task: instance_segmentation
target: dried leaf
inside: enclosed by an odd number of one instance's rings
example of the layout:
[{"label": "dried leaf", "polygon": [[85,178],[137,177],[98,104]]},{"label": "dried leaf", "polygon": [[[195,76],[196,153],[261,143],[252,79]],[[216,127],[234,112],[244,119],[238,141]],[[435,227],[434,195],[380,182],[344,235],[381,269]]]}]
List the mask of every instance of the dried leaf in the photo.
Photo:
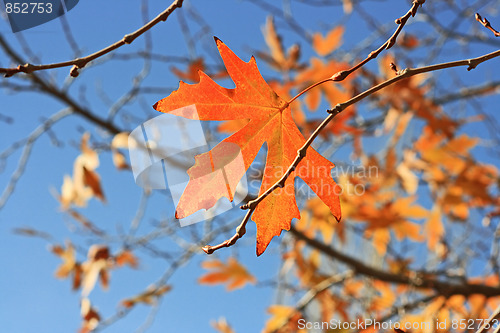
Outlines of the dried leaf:
[{"label": "dried leaf", "polygon": [[103,201],[105,201],[105,199],[100,183],[100,178],[98,174],[96,172],[89,170],[85,167],[83,167],[83,181],[84,185],[89,187],[92,191],[94,196]]}]

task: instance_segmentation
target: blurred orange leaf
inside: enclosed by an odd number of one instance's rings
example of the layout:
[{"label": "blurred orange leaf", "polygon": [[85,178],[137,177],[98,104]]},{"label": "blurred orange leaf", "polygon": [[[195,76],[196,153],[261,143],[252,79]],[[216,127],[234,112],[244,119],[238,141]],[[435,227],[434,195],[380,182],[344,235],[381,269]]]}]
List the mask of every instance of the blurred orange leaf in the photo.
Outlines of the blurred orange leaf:
[{"label": "blurred orange leaf", "polygon": [[314,50],[321,56],[327,55],[340,46],[342,42],[342,38],[344,31],[344,27],[340,25],[331,29],[329,33],[324,37],[319,33],[315,33],[313,36],[313,42],[312,40]]},{"label": "blurred orange leaf", "polygon": [[130,251],[129,250],[125,250],[121,252],[114,256],[115,261],[118,267],[121,267],[125,265],[128,265],[133,268],[137,268],[138,266],[138,260],[136,256]]},{"label": "blurred orange leaf", "polygon": [[263,28],[263,33],[265,40],[270,52],[269,54],[262,52],[257,52],[257,56],[268,63],[273,69],[280,71],[288,71],[304,67],[298,63],[300,56],[300,46],[297,44],[292,45],[285,53],[281,37],[277,32],[274,22],[274,18],[272,16],[268,16],[266,20],[266,24]]},{"label": "blurred orange leaf", "polygon": [[245,284],[250,283],[255,284],[256,280],[254,276],[247,271],[235,258],[229,257],[227,264],[217,259],[205,261],[202,264],[202,268],[213,271],[204,275],[197,280],[201,284],[206,284],[210,285],[227,283],[226,288],[228,292],[245,286]]}]

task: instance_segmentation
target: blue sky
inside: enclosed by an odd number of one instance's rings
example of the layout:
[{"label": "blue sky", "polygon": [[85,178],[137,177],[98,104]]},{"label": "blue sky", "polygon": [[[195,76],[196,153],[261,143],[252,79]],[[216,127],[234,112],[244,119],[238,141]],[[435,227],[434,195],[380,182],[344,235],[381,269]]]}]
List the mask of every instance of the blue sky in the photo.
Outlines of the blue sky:
[{"label": "blue sky", "polygon": [[[42,136],[35,145],[26,170],[9,202],[0,212],[0,318],[3,332],[75,332],[80,325],[79,292],[71,292],[69,280],[55,280],[53,273],[61,261],[49,252],[46,241],[14,235],[13,228],[31,227],[49,232],[61,244],[66,238],[88,247],[89,237],[72,232],[73,222],[62,213],[50,189],[59,191],[65,174],[71,174],[74,160],[79,153],[78,143],[84,129],[105,140],[107,135],[77,116],[71,116],[55,125],[53,130],[64,147],[54,147],[47,135]],[[200,252],[187,266],[179,269],[169,281],[175,288],[164,298],[149,332],[210,332],[209,321],[224,316],[237,332],[260,332],[267,317],[264,309],[275,301],[274,290],[267,286],[249,287],[229,293],[222,286],[208,287],[198,285],[196,281],[203,272],[199,262],[207,257]],[[210,64],[220,63],[212,35],[217,36],[245,61],[249,59],[253,50],[265,50],[265,45],[261,30],[267,14],[248,1],[198,1],[186,2],[183,11],[193,7],[205,20],[211,31],[201,34],[201,40],[192,53],[186,45],[176,13],[152,29],[155,53],[171,56],[191,54],[194,57],[205,54]],[[140,2],[111,0],[107,1],[82,1],[65,16],[84,55],[91,53],[114,42],[142,25]],[[101,174],[107,205],[93,199],[83,212],[101,228],[115,234],[128,228],[140,201],[141,189],[135,185],[131,172],[115,172],[109,152],[100,154],[101,166],[96,170]],[[75,98],[86,95],[80,102],[105,118],[110,108],[101,96],[114,101],[126,92],[135,76],[143,66],[142,62],[117,60],[98,64],[85,69],[68,90]],[[12,125],[0,122],[0,149],[5,149],[8,143],[24,138],[45,118],[61,109],[61,104],[41,94],[8,94],[5,89],[0,89],[0,115],[12,115],[15,120]],[[112,271],[110,291],[103,291],[97,285],[90,297],[105,317],[113,314],[119,301],[140,292],[164,273],[168,266],[164,261],[150,258],[142,252],[139,270],[125,268]],[[343,51],[347,51],[365,39],[373,29],[356,15],[345,19],[341,5],[327,11],[294,3],[293,13],[298,22],[312,31],[325,32],[338,23],[362,22],[345,32]],[[73,54],[65,39],[60,21],[56,20],[21,33],[42,63],[63,61],[72,58]],[[240,259],[262,282],[276,277],[280,257],[279,246],[281,239],[274,239],[271,248],[261,257],[255,258],[255,227],[252,223],[237,252]],[[377,16],[377,22],[390,23],[409,9],[407,1],[363,3],[364,11]],[[148,205],[147,214],[138,232],[146,232],[153,228],[154,217],[172,218],[173,207],[164,194],[154,193]],[[170,73],[169,65],[153,62],[146,86],[176,89],[179,80]],[[131,314],[105,331],[110,332],[131,332],[147,318],[150,308],[140,305]],[[139,120],[156,114],[151,106],[165,94],[146,94],[126,107],[129,113],[137,112]],[[277,26],[287,46],[297,42],[305,44],[302,38],[281,22]],[[2,191],[16,166],[20,151],[11,156],[0,177]],[[20,51],[19,44],[5,19],[0,21],[0,33]],[[471,81],[477,82],[496,76],[480,68],[468,75]],[[149,18],[163,10],[168,1],[149,1]],[[139,50],[144,46],[144,37],[140,37],[132,45],[121,48],[117,53],[127,53]],[[67,68],[48,72],[59,85],[63,83],[69,73]],[[140,121],[119,119],[118,123],[128,131],[140,125]],[[264,75],[275,75],[262,61],[257,62]],[[452,51],[443,49],[442,61],[455,59]],[[407,28],[417,32],[425,27],[418,20]],[[189,20],[191,34],[199,32],[201,26]],[[313,51],[304,47],[302,59],[309,59]],[[225,249],[218,257],[223,259],[236,252]],[[8,66],[2,52],[0,60],[0,67]],[[116,242],[110,246],[114,252],[120,249],[120,244]],[[470,53],[478,55],[490,50],[483,46],[484,51]],[[491,157],[491,163],[498,163],[497,157]],[[489,101],[498,104],[498,96]],[[178,246],[172,243],[172,248],[179,252]],[[481,130],[470,126],[471,131]]]}]

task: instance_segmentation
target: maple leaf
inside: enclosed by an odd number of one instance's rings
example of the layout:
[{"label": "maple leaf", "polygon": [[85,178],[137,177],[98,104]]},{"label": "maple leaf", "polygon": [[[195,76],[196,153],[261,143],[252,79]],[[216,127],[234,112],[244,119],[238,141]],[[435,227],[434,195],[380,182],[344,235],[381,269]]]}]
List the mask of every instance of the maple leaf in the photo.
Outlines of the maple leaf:
[{"label": "maple leaf", "polygon": [[335,27],[324,37],[319,33],[315,33],[313,36],[313,46],[316,52],[321,56],[326,56],[341,45],[342,41],[343,31],[344,33],[344,27],[340,25],[340,26]]},{"label": "maple leaf", "polygon": [[227,265],[219,260],[203,261],[202,267],[209,270],[213,270],[213,272],[208,273],[201,277],[198,281],[201,284],[210,284],[208,285],[223,283],[229,283],[225,288],[229,291],[243,287],[246,283],[250,283],[254,284],[256,281],[255,277],[248,272],[235,258],[229,258]]},{"label": "maple leaf", "polygon": [[[222,196],[232,200],[236,186],[265,142],[268,148],[266,164],[260,192],[264,192],[281,178],[293,161],[305,140],[293,120],[288,103],[275,93],[262,77],[253,58],[248,62],[241,61],[221,40],[214,38],[229,75],[236,85],[236,89],[227,89],[218,85],[204,73],[200,71],[200,82],[192,86],[181,82],[179,89],[155,104],[154,108],[159,111],[195,120],[218,120],[249,119],[249,123],[208,152],[195,157],[195,165],[188,170],[190,180],[176,208],[176,218],[182,218],[188,216],[201,209],[210,209]],[[292,218],[301,218],[295,200],[294,180],[296,175],[303,179],[309,186],[327,205],[338,222],[341,218],[339,197],[335,194],[336,184],[331,176],[331,170],[335,165],[323,157],[313,149],[309,148],[305,157],[287,179],[283,188],[274,191],[263,199],[257,207],[252,218],[257,224],[257,255],[262,254],[274,236],[279,236],[282,230],[289,230]],[[214,170],[224,170],[224,177],[214,177]]]}]

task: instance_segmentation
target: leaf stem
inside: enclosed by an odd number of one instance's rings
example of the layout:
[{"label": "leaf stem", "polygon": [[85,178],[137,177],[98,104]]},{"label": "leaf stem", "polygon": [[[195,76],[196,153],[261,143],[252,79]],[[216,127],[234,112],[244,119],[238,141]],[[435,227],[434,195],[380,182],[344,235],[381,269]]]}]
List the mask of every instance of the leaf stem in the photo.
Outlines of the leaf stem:
[{"label": "leaf stem", "polygon": [[325,79],[315,83],[306,88],[299,93],[289,101],[288,101],[286,105],[288,105],[290,104],[299,97],[310,90],[324,83],[331,81],[333,81],[332,77]]},{"label": "leaf stem", "polygon": [[246,232],[246,225],[247,223],[250,219],[252,212],[249,210],[245,216],[245,217],[238,227],[236,229],[236,233],[229,239],[217,245],[213,246],[207,245],[201,248],[207,254],[211,254],[215,251],[221,248],[225,247],[229,247],[235,244],[239,238],[243,237]]}]

